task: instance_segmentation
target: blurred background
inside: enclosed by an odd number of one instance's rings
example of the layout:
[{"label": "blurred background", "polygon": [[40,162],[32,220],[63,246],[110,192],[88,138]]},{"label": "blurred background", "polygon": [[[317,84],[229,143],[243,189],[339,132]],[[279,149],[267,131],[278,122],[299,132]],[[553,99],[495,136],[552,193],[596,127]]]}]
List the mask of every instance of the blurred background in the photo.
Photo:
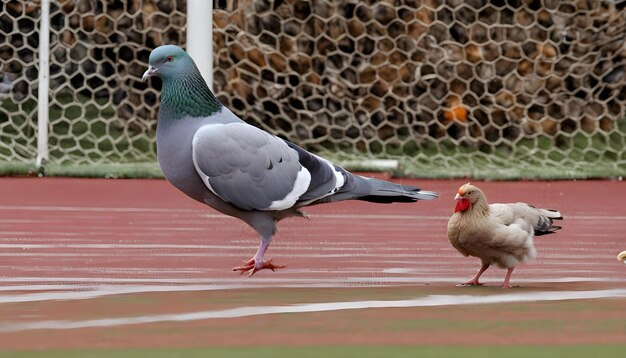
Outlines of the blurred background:
[{"label": "blurred background", "polygon": [[[626,173],[626,1],[480,0],[368,1],[341,0],[214,0],[212,41],[214,52],[213,89],[220,100],[244,120],[353,169],[375,169],[374,159],[389,159],[385,168],[397,175],[420,177],[467,177],[495,179],[621,177]],[[48,141],[49,159],[37,168],[39,32],[41,1],[1,1],[0,22],[0,173],[123,177],[160,176],[156,156],[155,133],[160,81],[141,82],[151,50],[166,43],[185,47],[187,6],[184,0],[131,0],[127,1],[55,0],[50,5],[50,64]]]}]

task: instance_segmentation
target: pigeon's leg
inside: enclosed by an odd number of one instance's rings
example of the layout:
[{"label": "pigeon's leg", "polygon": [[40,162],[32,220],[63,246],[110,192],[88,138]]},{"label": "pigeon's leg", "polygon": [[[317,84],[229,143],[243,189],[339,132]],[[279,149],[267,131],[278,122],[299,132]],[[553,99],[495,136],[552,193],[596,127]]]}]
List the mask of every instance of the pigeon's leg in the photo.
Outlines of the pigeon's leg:
[{"label": "pigeon's leg", "polygon": [[299,216],[304,218],[308,220],[311,220],[307,212],[300,210],[296,210],[296,214]]},{"label": "pigeon's leg", "polygon": [[480,286],[484,284],[480,282],[479,283],[479,279],[482,274],[488,269],[490,265],[489,263],[485,263],[483,262],[481,267],[477,274],[470,280],[464,283],[457,285],[458,287],[475,286]]},{"label": "pigeon's leg", "polygon": [[269,269],[273,270],[283,268],[287,266],[273,264],[271,259],[264,261],[264,255],[269,246],[269,240],[262,240],[258,250],[254,257],[248,261],[242,266],[239,266],[232,269],[234,271],[239,271],[242,275],[249,271],[249,276],[253,276],[257,272],[264,269]]},{"label": "pigeon's leg", "polygon": [[512,288],[512,287],[509,282],[510,280],[511,275],[514,269],[514,267],[511,267],[507,269],[507,273],[505,277],[504,281],[501,287],[504,288]]}]

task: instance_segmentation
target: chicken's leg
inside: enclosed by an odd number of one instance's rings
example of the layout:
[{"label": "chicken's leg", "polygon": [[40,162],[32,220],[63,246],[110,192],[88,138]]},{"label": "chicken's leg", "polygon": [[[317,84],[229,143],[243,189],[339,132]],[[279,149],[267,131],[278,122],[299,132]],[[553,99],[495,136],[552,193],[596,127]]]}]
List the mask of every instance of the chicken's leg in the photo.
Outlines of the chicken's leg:
[{"label": "chicken's leg", "polygon": [[261,243],[257,252],[252,259],[246,262],[243,266],[239,266],[232,269],[234,271],[239,271],[242,275],[250,270],[249,276],[253,276],[257,272],[264,269],[271,269],[273,272],[276,269],[287,267],[283,265],[274,265],[271,259],[264,261],[264,255],[266,251],[269,246],[269,242],[265,240],[261,240]]},{"label": "chicken's leg", "polygon": [[460,287],[473,286],[479,286],[484,284],[480,283],[479,280],[480,276],[489,268],[490,264],[486,263],[482,263],[482,265],[480,269],[476,275],[470,280],[464,283],[459,284],[456,286]]},{"label": "chicken's leg", "polygon": [[511,267],[507,269],[507,273],[505,277],[504,281],[502,285],[503,288],[512,288],[512,287],[509,282],[510,280],[511,275],[514,269],[514,267]]}]

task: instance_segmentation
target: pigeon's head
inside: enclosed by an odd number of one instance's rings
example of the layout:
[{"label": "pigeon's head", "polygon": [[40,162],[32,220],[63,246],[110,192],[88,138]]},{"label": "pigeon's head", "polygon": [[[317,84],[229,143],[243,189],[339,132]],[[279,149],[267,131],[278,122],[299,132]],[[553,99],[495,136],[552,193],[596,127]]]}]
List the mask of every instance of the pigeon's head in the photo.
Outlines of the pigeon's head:
[{"label": "pigeon's head", "polygon": [[187,53],[179,47],[174,45],[166,45],[155,48],[151,53],[149,57],[149,68],[143,75],[141,79],[145,81],[148,77],[157,76],[163,79],[180,74],[180,72],[186,70],[189,66],[190,62],[193,63]]},{"label": "pigeon's head", "polygon": [[468,183],[466,183],[459,188],[457,193],[453,199],[457,201],[454,211],[455,213],[459,211],[465,211],[477,202],[480,201],[487,201],[482,191],[477,187]]}]

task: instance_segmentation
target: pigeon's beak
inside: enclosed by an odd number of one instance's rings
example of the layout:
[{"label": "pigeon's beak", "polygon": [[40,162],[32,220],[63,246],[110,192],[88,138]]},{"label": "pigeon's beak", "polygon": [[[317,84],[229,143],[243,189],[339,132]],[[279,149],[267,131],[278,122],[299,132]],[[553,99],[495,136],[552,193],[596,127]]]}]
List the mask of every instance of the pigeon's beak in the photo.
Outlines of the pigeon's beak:
[{"label": "pigeon's beak", "polygon": [[142,81],[144,81],[148,78],[152,76],[157,72],[157,68],[152,66],[149,66],[149,67],[145,73],[144,73],[142,77]]}]

